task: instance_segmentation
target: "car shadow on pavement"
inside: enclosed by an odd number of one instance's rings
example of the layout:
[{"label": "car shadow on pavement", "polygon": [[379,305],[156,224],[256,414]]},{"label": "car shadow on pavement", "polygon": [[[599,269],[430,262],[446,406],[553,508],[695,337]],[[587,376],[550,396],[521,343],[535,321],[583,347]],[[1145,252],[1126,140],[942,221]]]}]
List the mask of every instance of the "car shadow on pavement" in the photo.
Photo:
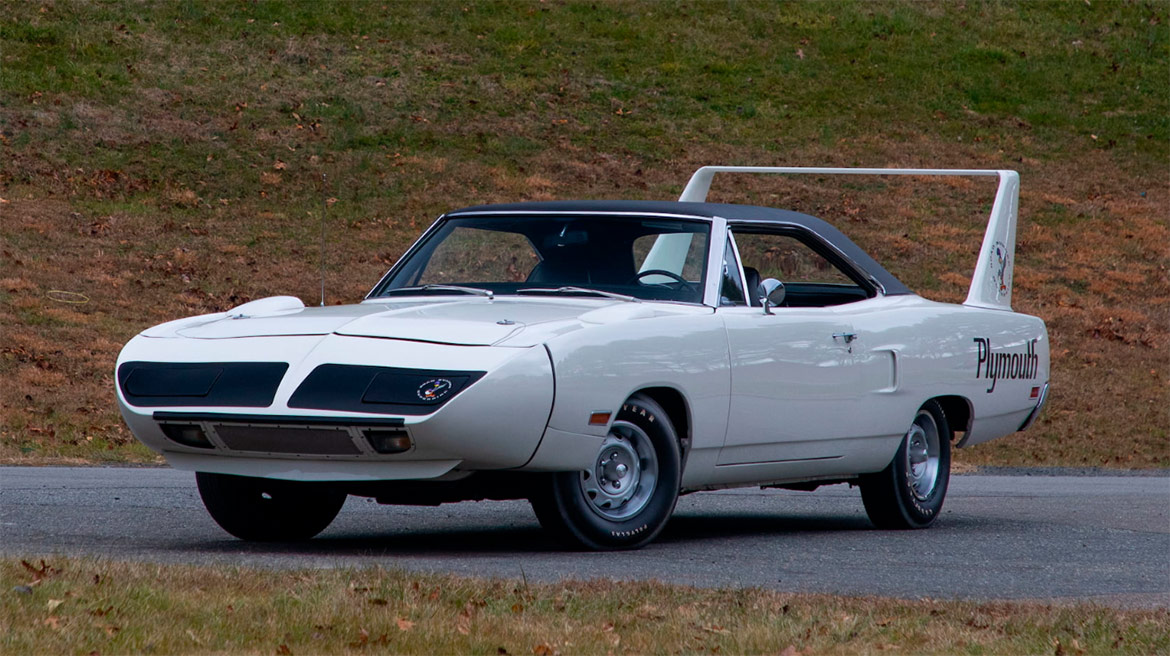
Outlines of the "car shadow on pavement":
[{"label": "car shadow on pavement", "polygon": [[[167,545],[169,550],[208,554],[337,558],[342,557],[388,557],[460,555],[519,555],[576,551],[556,541],[534,522],[530,525],[493,527],[473,526],[449,526],[439,529],[360,527],[336,527],[311,540],[299,542],[247,542],[229,537]],[[887,533],[876,529],[865,516],[848,516],[780,514],[721,513],[717,515],[682,514],[674,516],[653,544],[666,545],[745,538],[797,537],[818,534],[847,534],[860,532]],[[951,518],[926,532],[960,528],[967,523],[961,518]]]},{"label": "car shadow on pavement", "polygon": [[787,536],[812,533],[856,531],[874,531],[873,525],[863,516],[792,515],[778,514],[732,514],[722,513],[718,515],[675,515],[656,541],[664,543],[750,536]]}]

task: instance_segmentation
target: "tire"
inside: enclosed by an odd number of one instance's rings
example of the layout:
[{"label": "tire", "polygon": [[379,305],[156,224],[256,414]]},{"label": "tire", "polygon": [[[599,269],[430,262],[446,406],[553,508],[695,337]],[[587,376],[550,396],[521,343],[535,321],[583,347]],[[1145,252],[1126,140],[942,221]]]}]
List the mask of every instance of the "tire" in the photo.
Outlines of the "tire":
[{"label": "tire", "polygon": [[196,477],[200,495],[209,514],[225,531],[238,538],[251,541],[297,541],[310,539],[326,528],[339,512],[346,498],[346,494],[326,484],[300,482],[199,472]]},{"label": "tire", "polygon": [[669,519],[677,502],[681,477],[681,459],[679,439],[665,411],[649,397],[637,394],[624,403],[590,470],[550,474],[529,498],[539,521],[546,530],[561,541],[576,547],[597,550],[636,549],[648,544],[659,534]]},{"label": "tire", "polygon": [[880,472],[863,476],[860,483],[863,502],[870,520],[878,529],[911,529],[924,528],[932,524],[940,513],[949,483],[952,432],[945,415],[937,401],[930,400],[920,408],[890,464]]}]

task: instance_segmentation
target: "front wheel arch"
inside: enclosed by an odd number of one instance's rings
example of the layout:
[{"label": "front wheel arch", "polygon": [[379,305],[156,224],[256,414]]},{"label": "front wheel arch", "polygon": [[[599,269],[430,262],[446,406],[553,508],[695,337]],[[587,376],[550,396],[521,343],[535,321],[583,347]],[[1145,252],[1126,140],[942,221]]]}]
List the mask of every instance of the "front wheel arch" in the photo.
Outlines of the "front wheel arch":
[{"label": "front wheel arch", "polygon": [[678,390],[672,387],[649,387],[638,390],[629,396],[632,398],[637,395],[644,395],[657,403],[667,415],[678,437],[684,468],[692,440],[690,407],[684,395]]}]

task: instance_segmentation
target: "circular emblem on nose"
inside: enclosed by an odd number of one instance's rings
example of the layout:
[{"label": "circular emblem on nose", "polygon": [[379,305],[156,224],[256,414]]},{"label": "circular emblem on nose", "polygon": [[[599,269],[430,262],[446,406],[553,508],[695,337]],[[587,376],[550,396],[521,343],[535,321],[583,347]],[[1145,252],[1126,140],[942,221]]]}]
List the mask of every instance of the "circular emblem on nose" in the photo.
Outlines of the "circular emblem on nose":
[{"label": "circular emblem on nose", "polygon": [[417,394],[419,398],[425,401],[431,402],[439,400],[446,396],[451,390],[453,385],[450,380],[443,378],[436,378],[424,382],[417,390]]}]

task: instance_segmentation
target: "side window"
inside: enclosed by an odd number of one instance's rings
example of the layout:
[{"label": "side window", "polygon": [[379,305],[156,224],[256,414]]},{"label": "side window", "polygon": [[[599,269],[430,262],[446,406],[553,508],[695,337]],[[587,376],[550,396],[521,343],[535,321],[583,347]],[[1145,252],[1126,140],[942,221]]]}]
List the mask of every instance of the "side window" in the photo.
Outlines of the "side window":
[{"label": "side window", "polygon": [[720,295],[720,306],[726,306],[746,305],[743,282],[740,277],[738,264],[730,239],[726,243],[721,270],[722,279]]},{"label": "side window", "polygon": [[451,233],[435,250],[416,284],[446,284],[505,281],[510,282],[523,282],[540,260],[527,238],[518,233],[462,227],[456,227]]},{"label": "side window", "polygon": [[854,302],[872,296],[873,292],[805,242],[790,233],[744,233],[736,230],[735,238],[744,267],[758,270],[760,280],[775,278],[787,287],[785,306],[800,307],[824,307]]}]

